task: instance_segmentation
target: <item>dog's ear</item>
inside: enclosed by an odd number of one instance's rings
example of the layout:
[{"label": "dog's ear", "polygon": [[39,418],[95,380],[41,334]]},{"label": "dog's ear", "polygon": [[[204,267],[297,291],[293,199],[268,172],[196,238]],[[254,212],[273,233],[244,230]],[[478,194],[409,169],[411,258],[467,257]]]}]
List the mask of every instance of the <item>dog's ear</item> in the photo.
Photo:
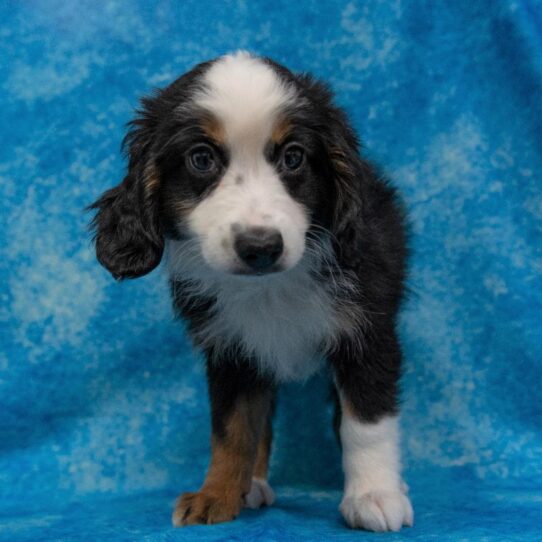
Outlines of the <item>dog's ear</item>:
[{"label": "dog's ear", "polygon": [[330,166],[333,185],[333,201],[331,221],[331,229],[336,245],[336,251],[339,258],[346,267],[357,265],[360,256],[359,251],[359,239],[362,229],[362,195],[364,182],[368,173],[366,164],[362,161],[359,154],[357,137],[351,128],[345,115],[340,110],[332,109],[329,125],[330,130],[326,135],[326,142],[327,154]]},{"label": "dog's ear", "polygon": [[97,259],[117,279],[134,278],[147,274],[160,263],[164,247],[164,240],[158,215],[157,189],[159,182],[155,168],[151,160],[151,148],[154,129],[150,117],[141,116],[131,123],[132,127],[125,140],[125,146],[128,150],[129,156],[128,172],[121,184],[107,191],[94,203],[88,208],[97,211],[90,228],[94,231]]},{"label": "dog's ear", "polygon": [[332,196],[330,214],[328,220],[337,257],[345,267],[354,266],[359,262],[359,243],[362,226],[359,219],[362,214],[362,191],[366,174],[366,165],[360,157],[358,139],[344,112],[334,104],[333,93],[327,84],[315,79],[308,73],[296,77],[298,83],[311,98],[311,101],[318,104],[322,117],[319,118],[317,130],[321,138],[326,157],[326,172],[332,184]]}]

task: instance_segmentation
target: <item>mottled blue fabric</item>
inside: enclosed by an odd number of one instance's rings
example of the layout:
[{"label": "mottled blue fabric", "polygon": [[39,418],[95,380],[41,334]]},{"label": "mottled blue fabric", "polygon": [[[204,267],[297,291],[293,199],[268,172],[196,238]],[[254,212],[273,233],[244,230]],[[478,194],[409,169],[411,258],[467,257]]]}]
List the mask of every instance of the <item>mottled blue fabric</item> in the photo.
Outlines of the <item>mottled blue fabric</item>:
[{"label": "mottled blue fabric", "polygon": [[[542,4],[539,0],[420,2],[402,0],[365,2],[266,0],[255,1],[115,2],[4,2],[0,4],[1,115],[0,140],[0,539],[8,542],[58,540],[302,540],[353,539],[474,540],[542,540]],[[192,352],[181,327],[173,321],[164,270],[139,280],[117,283],[96,263],[82,208],[121,179],[125,166],[118,147],[139,96],[167,83],[199,61],[241,48],[270,56],[296,70],[308,70],[330,82],[364,140],[366,155],[380,162],[404,195],[412,222],[411,294],[400,319],[405,355],[402,422],[405,471],[416,513],[415,526],[398,534],[376,535],[347,530],[337,510],[341,484],[340,455],[332,431],[325,374],[303,385],[289,385],[280,392],[271,476],[278,500],[272,509],[245,512],[232,524],[175,530],[169,526],[174,496],[201,484],[209,454],[209,410],[202,362]]]}]

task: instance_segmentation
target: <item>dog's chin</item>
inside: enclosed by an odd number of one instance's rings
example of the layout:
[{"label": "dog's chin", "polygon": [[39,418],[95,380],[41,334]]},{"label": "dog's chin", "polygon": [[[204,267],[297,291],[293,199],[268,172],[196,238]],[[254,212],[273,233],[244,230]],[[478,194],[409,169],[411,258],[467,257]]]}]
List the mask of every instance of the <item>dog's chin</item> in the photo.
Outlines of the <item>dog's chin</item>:
[{"label": "dog's chin", "polygon": [[264,269],[255,269],[243,264],[242,262],[235,262],[226,266],[222,265],[218,266],[216,264],[208,263],[208,264],[214,271],[227,276],[231,276],[243,278],[252,278],[250,277],[259,278],[274,275],[287,271],[290,268],[282,264],[278,263]]},{"label": "dog's chin", "polygon": [[215,273],[226,276],[245,278],[249,279],[252,278],[262,278],[277,275],[288,271],[295,267],[298,262],[296,262],[292,265],[281,261],[263,269],[256,269],[249,266],[238,260],[232,262],[227,264],[207,260],[206,263],[209,268]]},{"label": "dog's chin", "polygon": [[230,273],[231,274],[244,277],[266,277],[264,276],[280,273],[287,270],[284,266],[280,265],[275,265],[268,268],[261,270],[257,270],[244,266],[235,267]]}]

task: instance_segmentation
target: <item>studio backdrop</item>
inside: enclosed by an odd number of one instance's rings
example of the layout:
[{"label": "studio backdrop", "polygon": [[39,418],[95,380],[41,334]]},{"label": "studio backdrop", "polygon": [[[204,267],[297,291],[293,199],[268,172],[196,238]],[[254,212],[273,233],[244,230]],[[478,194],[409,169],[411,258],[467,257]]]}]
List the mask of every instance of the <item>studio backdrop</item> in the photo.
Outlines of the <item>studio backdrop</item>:
[{"label": "studio backdrop", "polygon": [[209,411],[203,360],[193,352],[181,324],[174,322],[165,271],[162,267],[142,279],[117,283],[96,261],[83,208],[122,179],[126,164],[118,148],[141,95],[167,84],[199,62],[240,49],[271,57],[295,71],[308,71],[329,82],[362,138],[364,156],[379,163],[399,190],[411,215],[410,293],[401,313],[400,334],[404,350],[402,433],[404,470],[416,513],[415,526],[387,539],[492,540],[541,540],[542,417],[542,4],[536,0],[491,0],[446,2],[374,1],[135,2],[2,2],[0,9],[0,207],[0,539],[12,542],[27,540],[326,540],[332,535],[344,540],[372,536],[348,530],[338,513],[342,481],[340,452],[332,430],[328,375],[324,373],[304,384],[287,385],[279,393],[270,479],[278,497],[273,509],[243,512],[233,524],[172,530],[170,510],[177,494],[199,487],[209,459]]}]

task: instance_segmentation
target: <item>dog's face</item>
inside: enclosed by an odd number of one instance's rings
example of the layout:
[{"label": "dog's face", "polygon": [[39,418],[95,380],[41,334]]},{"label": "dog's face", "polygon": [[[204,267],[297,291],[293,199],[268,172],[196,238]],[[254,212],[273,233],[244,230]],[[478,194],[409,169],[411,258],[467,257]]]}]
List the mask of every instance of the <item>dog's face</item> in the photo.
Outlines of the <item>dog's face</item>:
[{"label": "dog's face", "polygon": [[163,181],[163,206],[174,234],[196,239],[205,262],[214,269],[231,273],[264,273],[289,269],[298,263],[304,252],[306,235],[312,220],[311,209],[322,205],[327,183],[319,177],[315,157],[315,140],[300,126],[295,126],[290,117],[298,99],[294,86],[281,79],[269,64],[244,54],[218,60],[198,77],[192,97],[175,112],[182,119],[176,131],[177,141],[165,149],[157,162]]},{"label": "dog's face", "polygon": [[348,162],[352,156],[357,157],[357,143],[341,112],[332,106],[328,90],[308,77],[298,77],[271,61],[237,53],[199,66],[153,97],[143,100],[144,108],[127,137],[130,159],[129,171],[122,184],[108,192],[93,206],[99,209],[96,219],[98,259],[117,277],[135,277],[150,271],[160,261],[165,237],[185,241],[192,254],[211,269],[221,273],[257,275],[287,270],[295,266],[323,232],[332,230],[347,199],[344,179],[356,168]]}]

